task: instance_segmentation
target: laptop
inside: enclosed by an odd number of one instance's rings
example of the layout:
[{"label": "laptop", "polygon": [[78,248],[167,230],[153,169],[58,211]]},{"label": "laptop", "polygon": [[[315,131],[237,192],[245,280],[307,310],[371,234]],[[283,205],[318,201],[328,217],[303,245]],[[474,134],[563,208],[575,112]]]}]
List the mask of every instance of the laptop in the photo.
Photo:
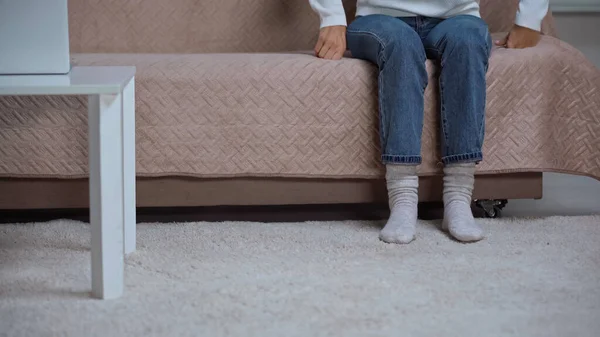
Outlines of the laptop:
[{"label": "laptop", "polygon": [[67,0],[0,0],[0,75],[14,74],[67,74],[70,70],[70,62]]}]

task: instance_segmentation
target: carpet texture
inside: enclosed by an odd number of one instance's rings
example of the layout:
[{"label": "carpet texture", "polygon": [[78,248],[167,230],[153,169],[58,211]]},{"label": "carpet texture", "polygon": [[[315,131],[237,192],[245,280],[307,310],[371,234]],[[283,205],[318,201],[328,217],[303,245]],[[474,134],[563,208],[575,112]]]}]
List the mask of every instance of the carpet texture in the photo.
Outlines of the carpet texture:
[{"label": "carpet texture", "polygon": [[142,224],[138,226],[138,251],[126,260],[126,293],[122,299],[107,301],[90,299],[89,226],[72,221],[0,226],[0,336],[255,336],[425,336],[429,337],[508,336],[546,337],[559,336],[597,337],[600,332],[600,216],[529,219],[480,220],[489,235],[485,241],[468,245],[455,242],[439,230],[439,222],[419,222],[416,241],[406,247],[378,242],[378,231],[384,223],[362,221],[265,224],[257,223],[233,223]]}]

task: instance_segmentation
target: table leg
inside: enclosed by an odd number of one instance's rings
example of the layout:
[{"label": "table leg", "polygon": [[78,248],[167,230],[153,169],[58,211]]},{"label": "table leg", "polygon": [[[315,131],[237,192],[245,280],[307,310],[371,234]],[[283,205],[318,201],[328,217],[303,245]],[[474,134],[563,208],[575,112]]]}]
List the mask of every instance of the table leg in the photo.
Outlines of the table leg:
[{"label": "table leg", "polygon": [[124,250],[125,254],[130,254],[136,250],[136,172],[135,133],[135,78],[132,78],[123,91],[122,127],[123,149],[123,196],[124,218]]},{"label": "table leg", "polygon": [[106,299],[116,298],[122,295],[124,279],[124,250],[123,233],[124,229],[123,218],[123,169],[122,110],[122,94],[116,95],[90,95],[88,101],[89,154],[91,247],[92,295],[97,298]]}]

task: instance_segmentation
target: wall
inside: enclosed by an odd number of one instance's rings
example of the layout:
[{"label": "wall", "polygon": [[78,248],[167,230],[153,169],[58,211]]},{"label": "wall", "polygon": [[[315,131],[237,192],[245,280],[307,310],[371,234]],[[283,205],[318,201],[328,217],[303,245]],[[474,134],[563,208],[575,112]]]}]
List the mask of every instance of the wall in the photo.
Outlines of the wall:
[{"label": "wall", "polygon": [[551,6],[554,12],[560,13],[569,12],[600,12],[600,0],[550,0]]},{"label": "wall", "polygon": [[580,50],[600,68],[600,13],[589,13],[585,14],[567,13],[562,14],[556,14],[556,22],[560,38],[568,42]]},{"label": "wall", "polygon": [[[600,214],[600,181],[589,178],[561,174],[547,173],[544,177],[544,196],[542,200],[520,200],[510,201],[504,213],[507,216],[537,216],[560,215]],[[593,62],[600,68],[600,13],[555,13],[556,21],[560,38],[568,42],[579,49]]]}]

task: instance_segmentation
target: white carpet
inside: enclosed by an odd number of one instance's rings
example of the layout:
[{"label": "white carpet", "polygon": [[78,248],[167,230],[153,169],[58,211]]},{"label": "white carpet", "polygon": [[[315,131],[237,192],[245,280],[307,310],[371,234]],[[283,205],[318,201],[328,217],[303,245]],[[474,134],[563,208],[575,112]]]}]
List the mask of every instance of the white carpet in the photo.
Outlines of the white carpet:
[{"label": "white carpet", "polygon": [[481,220],[489,234],[486,241],[467,245],[455,242],[437,229],[439,222],[420,222],[416,241],[406,247],[380,243],[377,238],[382,222],[320,222],[293,224],[229,223],[145,224],[138,226],[138,251],[126,260],[126,294],[120,300],[102,301],[89,298],[90,284],[89,227],[79,222],[59,221],[44,224],[0,225],[0,336],[262,336],[425,336],[438,337],[541,336],[596,337],[600,335],[600,216],[526,219]]}]

